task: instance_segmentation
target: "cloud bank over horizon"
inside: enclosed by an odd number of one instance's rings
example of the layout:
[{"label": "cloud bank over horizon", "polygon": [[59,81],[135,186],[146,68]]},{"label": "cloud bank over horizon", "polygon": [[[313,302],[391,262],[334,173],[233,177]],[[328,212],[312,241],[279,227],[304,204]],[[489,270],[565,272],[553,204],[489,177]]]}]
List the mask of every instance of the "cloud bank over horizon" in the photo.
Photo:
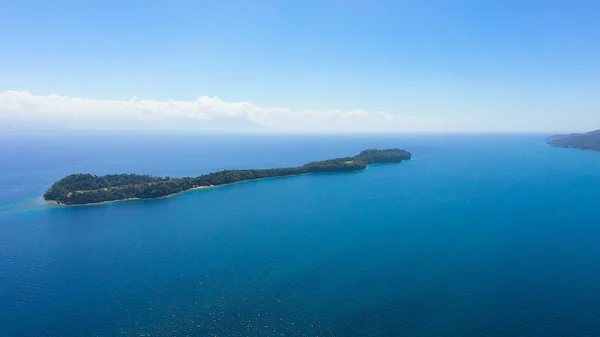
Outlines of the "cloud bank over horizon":
[{"label": "cloud bank over horizon", "polygon": [[388,112],[357,110],[296,110],[284,108],[263,108],[247,102],[227,102],[215,97],[202,96],[194,101],[162,101],[133,98],[129,100],[104,100],[80,98],[55,95],[38,95],[25,91],[7,91],[0,94],[0,130],[86,131],[122,131],[126,130],[157,131],[242,132],[309,133],[403,133],[456,131],[448,121],[440,118],[407,116]]}]

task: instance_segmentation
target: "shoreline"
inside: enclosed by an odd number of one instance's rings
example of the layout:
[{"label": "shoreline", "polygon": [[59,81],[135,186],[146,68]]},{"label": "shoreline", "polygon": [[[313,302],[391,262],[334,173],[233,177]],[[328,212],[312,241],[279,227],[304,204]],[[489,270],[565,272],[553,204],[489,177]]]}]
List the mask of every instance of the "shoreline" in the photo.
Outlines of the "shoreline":
[{"label": "shoreline", "polygon": [[570,146],[561,146],[553,145],[549,143],[545,143],[551,147],[558,148],[567,149],[571,149],[583,151],[600,152],[600,149],[596,150],[597,149],[587,149],[578,147]]}]

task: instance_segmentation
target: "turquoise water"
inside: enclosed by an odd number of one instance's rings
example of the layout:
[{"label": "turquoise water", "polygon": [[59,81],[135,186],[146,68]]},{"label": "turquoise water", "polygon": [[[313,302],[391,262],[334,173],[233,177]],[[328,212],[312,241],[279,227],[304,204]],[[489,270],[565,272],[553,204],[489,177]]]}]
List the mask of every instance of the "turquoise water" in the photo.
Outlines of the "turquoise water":
[{"label": "turquoise water", "polygon": [[[546,147],[540,135],[483,136],[339,137],[224,136],[4,135],[0,137],[0,276],[0,336],[216,335],[221,336],[392,336],[600,336],[600,206],[600,153]],[[167,199],[52,209],[36,199],[52,181],[76,170],[97,173],[137,172],[177,176],[203,173],[221,168],[286,166],[331,157],[351,155],[366,147],[403,147],[413,152],[414,160],[399,164],[375,165],[362,172],[300,176],[251,182],[214,189],[189,192]]]}]

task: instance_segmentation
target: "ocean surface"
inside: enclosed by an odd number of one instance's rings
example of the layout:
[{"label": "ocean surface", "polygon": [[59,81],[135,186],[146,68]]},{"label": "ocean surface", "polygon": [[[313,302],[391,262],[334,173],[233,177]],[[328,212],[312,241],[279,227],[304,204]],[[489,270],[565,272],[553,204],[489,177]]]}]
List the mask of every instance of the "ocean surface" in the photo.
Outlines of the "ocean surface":
[{"label": "ocean surface", "polygon": [[[298,136],[272,136],[76,134],[34,134],[0,133],[0,336],[496,336],[600,336],[600,153],[547,147],[540,135]],[[164,199],[75,207],[51,207],[39,198],[56,179],[78,171],[98,174],[131,172],[175,176],[197,175],[226,168],[264,168],[297,165],[305,162],[355,154],[364,148],[404,147],[412,152],[414,160],[398,164],[374,165],[361,172],[311,175],[247,182],[220,188],[193,191]]]}]

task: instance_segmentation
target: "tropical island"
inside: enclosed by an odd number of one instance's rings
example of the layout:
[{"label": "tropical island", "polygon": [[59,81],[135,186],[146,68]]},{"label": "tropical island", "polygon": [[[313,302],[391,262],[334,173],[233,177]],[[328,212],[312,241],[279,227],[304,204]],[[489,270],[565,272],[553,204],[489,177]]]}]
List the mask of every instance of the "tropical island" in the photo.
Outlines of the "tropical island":
[{"label": "tropical island", "polygon": [[48,189],[43,196],[45,200],[55,202],[62,205],[81,205],[126,200],[149,199],[165,197],[189,190],[221,186],[234,183],[259,179],[281,177],[312,173],[346,172],[366,169],[367,165],[381,163],[395,163],[411,159],[411,153],[405,150],[395,148],[382,150],[367,149],[352,157],[347,157],[311,162],[300,166],[268,169],[241,169],[225,170],[193,177],[174,178],[135,174],[115,174],[100,176],[89,174],[73,174],[59,180]]},{"label": "tropical island", "polygon": [[547,144],[555,147],[568,148],[574,148],[586,150],[600,151],[600,130],[590,132],[586,133],[579,133],[564,135],[554,135],[546,138]]}]

